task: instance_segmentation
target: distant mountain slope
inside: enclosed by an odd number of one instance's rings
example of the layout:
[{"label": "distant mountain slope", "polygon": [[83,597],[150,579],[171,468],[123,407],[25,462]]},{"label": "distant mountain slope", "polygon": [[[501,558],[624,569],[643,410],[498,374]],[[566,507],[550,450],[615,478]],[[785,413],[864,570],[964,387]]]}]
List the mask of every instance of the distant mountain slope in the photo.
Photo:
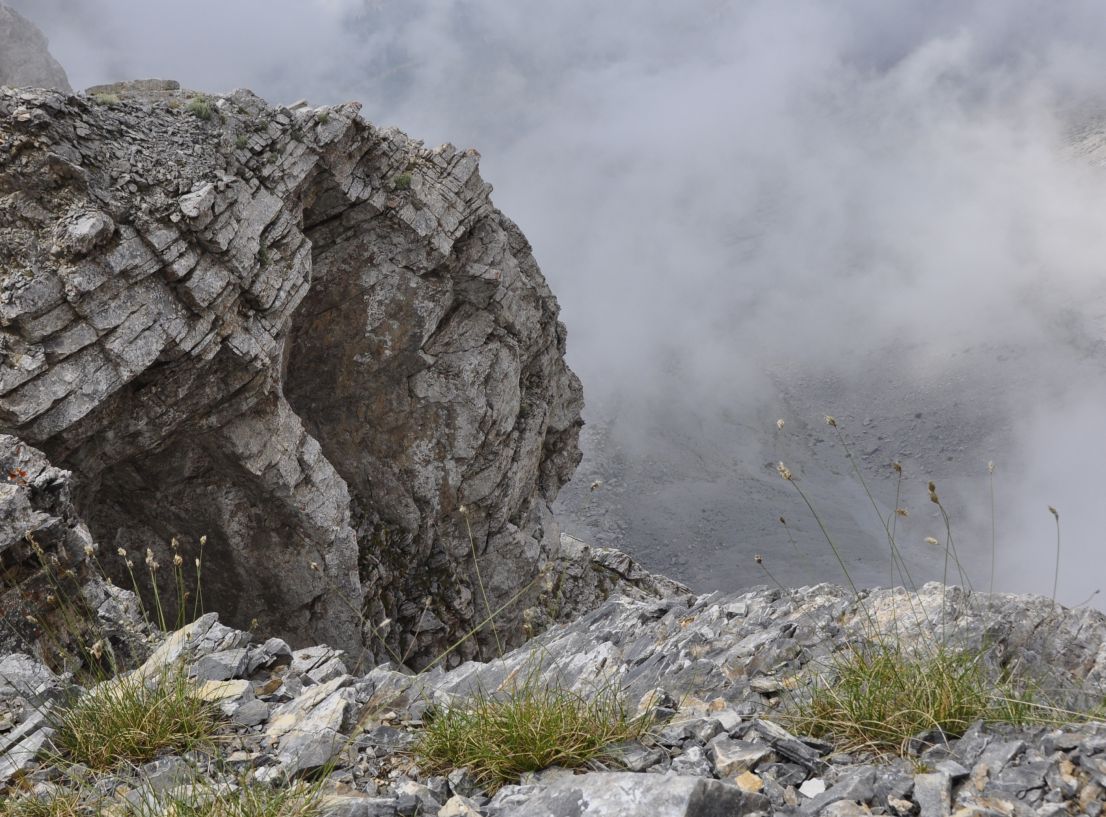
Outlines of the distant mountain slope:
[{"label": "distant mountain slope", "polygon": [[49,52],[47,39],[33,23],[8,6],[0,3],[0,85],[52,88],[68,92],[72,91],[64,68]]}]

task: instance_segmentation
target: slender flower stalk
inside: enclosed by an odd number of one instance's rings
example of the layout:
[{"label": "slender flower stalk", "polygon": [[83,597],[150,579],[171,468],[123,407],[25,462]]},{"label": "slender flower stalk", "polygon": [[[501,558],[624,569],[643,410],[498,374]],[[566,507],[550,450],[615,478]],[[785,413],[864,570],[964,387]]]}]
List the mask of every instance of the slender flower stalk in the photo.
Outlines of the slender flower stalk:
[{"label": "slender flower stalk", "polygon": [[1059,514],[1055,507],[1050,505],[1048,509],[1054,518],[1056,529],[1056,552],[1054,574],[1054,580],[1052,592],[1052,599],[1055,603],[1058,584],[1058,577],[1060,565],[1060,544],[1061,546]]},{"label": "slender flower stalk", "polygon": [[990,577],[989,592],[994,593],[994,581],[996,561],[996,525],[993,475],[995,468],[994,462],[990,461],[987,466],[989,478],[991,518],[991,572]]},{"label": "slender flower stalk", "polygon": [[780,515],[779,521],[784,528],[788,537],[790,543],[796,554],[801,560],[802,554],[798,547],[797,543],[784,516]]},{"label": "slender flower stalk", "polygon": [[[474,567],[481,595],[491,624],[491,628],[496,642],[499,656],[502,657],[504,652],[502,642],[495,624],[494,619],[481,574],[474,537],[470,520],[470,510],[463,504],[459,509],[464,521],[470,544]],[[599,487],[593,483],[592,491]]]},{"label": "slender flower stalk", "polygon": [[760,568],[779,589],[786,592],[787,588],[780,582],[776,578],[767,567],[764,563],[764,557],[760,554],[754,554],[754,560]]}]

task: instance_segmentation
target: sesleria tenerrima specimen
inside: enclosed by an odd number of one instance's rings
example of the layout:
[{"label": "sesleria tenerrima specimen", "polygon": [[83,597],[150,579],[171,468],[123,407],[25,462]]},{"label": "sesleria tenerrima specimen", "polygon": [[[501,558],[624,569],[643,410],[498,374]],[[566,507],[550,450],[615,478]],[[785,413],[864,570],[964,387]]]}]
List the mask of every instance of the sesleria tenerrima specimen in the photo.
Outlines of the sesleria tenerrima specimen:
[{"label": "sesleria tenerrima specimen", "polygon": [[1052,592],[1052,600],[1055,602],[1057,591],[1060,562],[1060,526],[1058,510],[1052,505],[1047,508],[1054,518],[1056,529],[1056,549],[1054,575],[1054,580]]}]

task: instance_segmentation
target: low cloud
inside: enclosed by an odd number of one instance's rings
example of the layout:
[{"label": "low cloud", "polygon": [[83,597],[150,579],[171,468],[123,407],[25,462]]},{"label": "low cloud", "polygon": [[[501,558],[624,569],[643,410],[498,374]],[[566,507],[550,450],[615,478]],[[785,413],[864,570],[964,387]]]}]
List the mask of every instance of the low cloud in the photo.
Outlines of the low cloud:
[{"label": "low cloud", "polygon": [[[1047,503],[1061,507],[1066,527],[1063,600],[1089,595],[1097,578],[1077,568],[1101,559],[1106,516],[1098,512],[1106,428],[1094,418],[1106,400],[1102,343],[1106,302],[1102,110],[1100,79],[1106,72],[1106,7],[1096,2],[938,2],[908,6],[878,2],[634,2],[455,0],[155,3],[114,0],[12,0],[46,30],[75,87],[136,76],[170,77],[209,91],[247,86],[276,102],[363,100],[365,117],[428,140],[478,146],[498,204],[522,226],[563,306],[572,363],[584,380],[593,416],[615,421],[623,448],[648,458],[654,426],[714,429],[733,419],[766,455],[786,384],[810,380],[812,404],[850,383],[857,415],[922,414],[920,439],[929,438],[945,410],[963,422],[947,433],[967,446],[941,476],[969,484],[969,464],[1001,460],[1003,580],[1011,588],[1051,590]],[[990,514],[978,512],[979,478],[965,495],[965,545],[987,562]],[[912,446],[929,470],[937,460]]]}]

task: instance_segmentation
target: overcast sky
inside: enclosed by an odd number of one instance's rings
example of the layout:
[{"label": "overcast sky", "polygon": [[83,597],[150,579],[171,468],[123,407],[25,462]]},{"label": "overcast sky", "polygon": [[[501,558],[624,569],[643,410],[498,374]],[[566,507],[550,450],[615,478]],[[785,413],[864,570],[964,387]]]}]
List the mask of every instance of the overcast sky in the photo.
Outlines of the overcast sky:
[{"label": "overcast sky", "polygon": [[[7,0],[43,27],[75,87],[135,77],[166,77],[209,92],[247,86],[273,102],[362,100],[364,117],[427,140],[479,147],[496,203],[523,227],[564,310],[571,358],[593,406],[646,405],[703,416],[725,411],[769,392],[773,368],[787,364],[846,373],[859,354],[894,348],[894,365],[928,379],[965,348],[1034,349],[1031,395],[1000,394],[1017,429],[1018,450],[977,454],[1008,463],[1012,564],[1025,563],[1050,542],[1046,504],[1063,505],[1072,567],[1104,557],[1106,448],[1100,342],[1106,322],[1106,178],[1093,164],[1093,141],[1073,144],[1073,132],[1097,122],[1106,70],[1106,5],[1100,2],[815,0],[807,2],[487,0]],[[1085,571],[1068,579],[1069,599],[1098,587]],[[1032,571],[1018,566],[1010,582],[1041,589]]]}]

